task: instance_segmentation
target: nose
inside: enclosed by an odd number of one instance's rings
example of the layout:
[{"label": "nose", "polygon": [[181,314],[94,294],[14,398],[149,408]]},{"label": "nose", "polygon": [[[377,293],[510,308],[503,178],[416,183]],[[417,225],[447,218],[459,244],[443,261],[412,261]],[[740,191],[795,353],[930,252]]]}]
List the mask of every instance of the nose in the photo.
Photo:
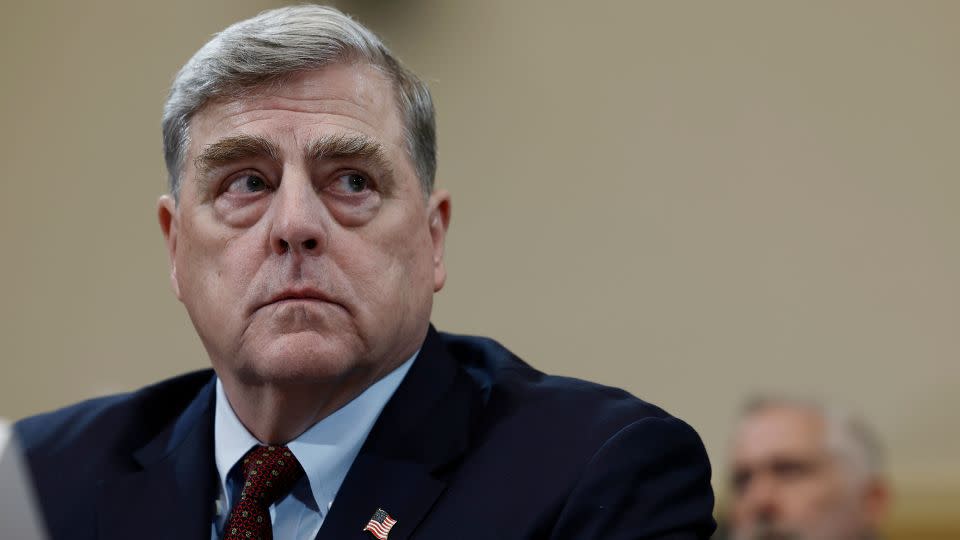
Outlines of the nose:
[{"label": "nose", "polygon": [[307,174],[285,174],[274,196],[272,212],[273,216],[270,234],[270,242],[272,251],[280,256],[289,253],[305,255],[317,254],[323,249],[326,236],[326,226],[327,218],[326,209],[312,185]]}]

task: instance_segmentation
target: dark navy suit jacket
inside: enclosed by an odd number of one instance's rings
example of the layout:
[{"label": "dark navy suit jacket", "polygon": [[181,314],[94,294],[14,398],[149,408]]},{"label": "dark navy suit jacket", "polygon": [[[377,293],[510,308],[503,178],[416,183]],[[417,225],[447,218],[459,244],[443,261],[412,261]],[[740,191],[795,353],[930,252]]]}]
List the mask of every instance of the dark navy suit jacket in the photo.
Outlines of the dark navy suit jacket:
[{"label": "dark navy suit jacket", "polygon": [[[707,539],[714,529],[709,463],[699,436],[687,424],[621,390],[538,372],[492,340],[437,333],[432,327],[415,363],[379,417],[349,472],[318,535],[318,540],[372,540],[363,527],[379,507],[398,520],[388,539]],[[130,394],[92,400],[59,411],[22,420],[16,427],[34,478],[52,539],[144,539],[209,540],[218,485],[213,450],[214,373],[208,370],[171,379]]]}]

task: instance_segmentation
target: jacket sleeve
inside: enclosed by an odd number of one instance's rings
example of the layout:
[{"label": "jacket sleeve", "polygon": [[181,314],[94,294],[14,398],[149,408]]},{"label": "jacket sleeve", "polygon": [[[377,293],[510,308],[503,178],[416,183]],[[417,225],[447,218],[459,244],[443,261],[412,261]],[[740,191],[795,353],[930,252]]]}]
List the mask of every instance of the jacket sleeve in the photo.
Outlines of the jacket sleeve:
[{"label": "jacket sleeve", "polygon": [[626,426],[608,440],[592,457],[568,499],[552,531],[551,540],[634,540],[638,539],[675,540],[708,539],[714,531],[715,525],[712,515],[714,500],[710,483],[711,473],[709,461],[700,438],[690,426],[674,417],[642,419]]}]

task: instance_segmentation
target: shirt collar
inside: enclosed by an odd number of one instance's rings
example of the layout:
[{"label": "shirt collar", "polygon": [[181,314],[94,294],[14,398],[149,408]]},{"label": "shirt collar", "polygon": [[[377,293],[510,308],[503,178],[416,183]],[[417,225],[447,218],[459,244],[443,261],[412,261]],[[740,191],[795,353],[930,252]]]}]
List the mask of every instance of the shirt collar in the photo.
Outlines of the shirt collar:
[{"label": "shirt collar", "polygon": [[[387,402],[399,386],[420,350],[413,356],[351,401],[307,430],[287,445],[305,471],[313,498],[322,515],[327,511],[362,445]],[[261,443],[240,422],[228,401],[222,383],[218,377],[216,385],[215,426],[215,458],[222,494],[228,494],[227,479],[232,468],[251,448]]]}]

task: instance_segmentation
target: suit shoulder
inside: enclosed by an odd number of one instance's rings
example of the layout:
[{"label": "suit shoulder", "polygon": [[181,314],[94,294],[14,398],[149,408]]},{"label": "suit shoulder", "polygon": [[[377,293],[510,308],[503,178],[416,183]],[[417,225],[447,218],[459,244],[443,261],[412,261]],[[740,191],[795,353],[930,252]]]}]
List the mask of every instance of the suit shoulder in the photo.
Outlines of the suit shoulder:
[{"label": "suit shoulder", "polygon": [[173,421],[191,401],[203,386],[212,380],[213,370],[203,370],[182,375],[150,385],[136,391],[90,399],[49,412],[21,419],[14,427],[23,450],[29,455],[40,452],[48,457],[77,445],[93,444],[104,445],[112,441],[123,446],[135,446],[145,437]]},{"label": "suit shoulder", "polygon": [[512,415],[522,411],[532,416],[543,415],[545,424],[553,426],[559,417],[572,429],[592,433],[602,439],[612,436],[622,428],[634,422],[648,418],[673,419],[671,415],[660,407],[639,398],[622,389],[580,379],[543,373],[521,359],[495,340],[489,338],[449,334],[442,335],[446,348],[480,388],[484,403],[496,410],[510,410]]},{"label": "suit shoulder", "polygon": [[[447,350],[481,394],[471,458],[459,474],[471,480],[464,493],[489,493],[493,499],[507,489],[516,500],[523,500],[525,511],[551,517],[534,525],[529,537],[621,539],[674,537],[707,538],[713,529],[709,461],[699,436],[687,423],[621,389],[569,377],[548,375],[530,366],[493,339],[443,335]],[[488,517],[495,524],[511,520],[508,507],[503,514]]]}]

